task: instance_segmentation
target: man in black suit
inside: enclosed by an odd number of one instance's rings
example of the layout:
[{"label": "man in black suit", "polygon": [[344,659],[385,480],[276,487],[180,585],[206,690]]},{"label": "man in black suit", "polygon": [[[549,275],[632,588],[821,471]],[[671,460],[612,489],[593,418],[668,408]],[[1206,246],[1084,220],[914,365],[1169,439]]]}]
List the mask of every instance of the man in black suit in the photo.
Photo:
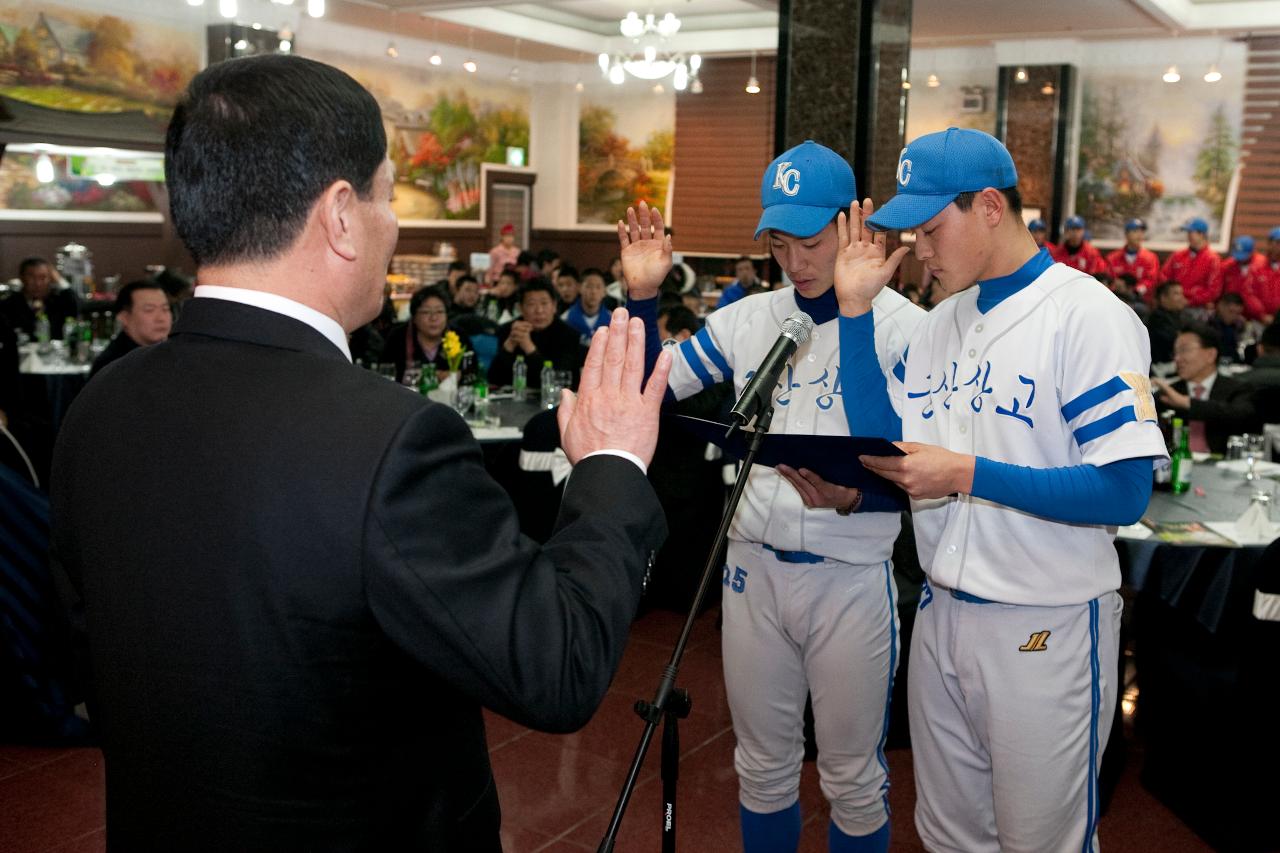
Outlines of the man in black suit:
[{"label": "man in black suit", "polygon": [[52,484],[54,545],[87,635],[93,717],[105,754],[108,848],[128,851],[499,850],[499,807],[488,762],[481,706],[536,728],[563,732],[583,725],[600,702],[619,660],[646,573],[646,559],[664,535],[661,511],[642,470],[653,452],[667,360],[642,395],[643,329],[623,313],[593,343],[578,397],[565,393],[559,414],[565,452],[574,464],[556,531],[544,548],[519,535],[514,507],[484,470],[481,451],[458,414],[351,364],[345,334],[378,314],[398,228],[391,204],[394,180],[378,104],[356,81],[335,68],[298,57],[273,55],[219,62],[195,76],[175,111],[166,136],[166,171],[174,226],[197,263],[201,284],[166,342],[138,350],[86,385],[59,434]]},{"label": "man in black suit", "polygon": [[51,339],[62,339],[64,320],[78,318],[78,302],[73,292],[67,288],[54,289],[53,284],[55,280],[51,265],[44,258],[33,257],[22,260],[19,267],[19,277],[22,284],[21,290],[0,300],[0,317],[14,329],[24,331],[31,339],[36,337],[37,315],[43,310],[49,321]]},{"label": "man in black suit", "polygon": [[1166,363],[1174,359],[1173,348],[1176,337],[1187,321],[1185,310],[1187,303],[1181,284],[1175,281],[1165,281],[1157,287],[1155,296],[1156,306],[1146,319],[1151,345],[1151,358],[1153,363]]},{"label": "man in black suit", "polygon": [[1217,373],[1221,341],[1216,331],[1204,324],[1190,324],[1177,336],[1173,350],[1175,363],[1180,380],[1171,384],[1161,378],[1152,381],[1159,387],[1159,400],[1186,421],[1189,432],[1189,446],[1192,451],[1224,453],[1229,435],[1248,432],[1256,417],[1251,390],[1241,381]]}]

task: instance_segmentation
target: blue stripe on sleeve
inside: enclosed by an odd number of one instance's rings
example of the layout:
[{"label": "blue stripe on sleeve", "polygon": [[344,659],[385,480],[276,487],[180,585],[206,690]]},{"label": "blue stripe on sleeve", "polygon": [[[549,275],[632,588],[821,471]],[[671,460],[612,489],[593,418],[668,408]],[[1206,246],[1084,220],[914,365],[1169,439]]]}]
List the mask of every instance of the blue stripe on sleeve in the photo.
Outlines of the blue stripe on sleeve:
[{"label": "blue stripe on sleeve", "polygon": [[721,372],[724,381],[731,381],[733,372],[726,360],[715,345],[707,328],[705,326],[694,336],[702,350],[715,367]]},{"label": "blue stripe on sleeve", "polygon": [[875,351],[873,311],[854,317],[840,316],[839,321],[839,352],[843,406],[851,435],[883,437],[889,440],[900,440],[902,436],[902,424],[889,399],[887,383]]},{"label": "blue stripe on sleeve", "polygon": [[1064,419],[1068,422],[1087,410],[1131,388],[1121,377],[1117,376],[1104,383],[1084,392],[1064,405],[1061,410]]},{"label": "blue stripe on sleeve", "polygon": [[1085,464],[1050,468],[1036,468],[1006,463],[978,456],[975,465],[971,495],[1045,518],[1070,523],[1112,525],[1123,525],[1136,522],[1146,510],[1152,489],[1152,468],[1150,457],[1130,458],[1099,466]]},{"label": "blue stripe on sleeve", "polygon": [[1082,447],[1088,442],[1108,434],[1128,423],[1137,421],[1135,410],[1133,406],[1127,406],[1112,413],[1098,420],[1076,429],[1073,434],[1077,442],[1078,446]]},{"label": "blue stripe on sleeve", "polygon": [[694,345],[693,338],[688,338],[679,345],[679,349],[683,357],[705,388],[709,387],[715,384],[713,377],[702,362],[701,358]]}]

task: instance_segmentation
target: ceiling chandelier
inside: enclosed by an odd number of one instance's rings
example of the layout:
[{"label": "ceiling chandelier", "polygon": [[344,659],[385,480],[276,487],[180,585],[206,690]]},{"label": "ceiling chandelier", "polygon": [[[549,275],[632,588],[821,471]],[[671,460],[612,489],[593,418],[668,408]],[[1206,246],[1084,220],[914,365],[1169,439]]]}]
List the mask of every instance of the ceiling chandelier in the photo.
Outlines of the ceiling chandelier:
[{"label": "ceiling chandelier", "polygon": [[672,85],[680,92],[691,86],[696,93],[702,87],[696,76],[701,64],[701,57],[695,53],[686,58],[684,54],[670,49],[668,42],[680,30],[681,20],[669,11],[660,20],[651,12],[642,18],[632,10],[619,24],[619,31],[629,44],[629,52],[616,54],[600,53],[598,59],[602,74],[613,84],[621,85],[628,74],[643,80],[658,80],[674,74]]}]

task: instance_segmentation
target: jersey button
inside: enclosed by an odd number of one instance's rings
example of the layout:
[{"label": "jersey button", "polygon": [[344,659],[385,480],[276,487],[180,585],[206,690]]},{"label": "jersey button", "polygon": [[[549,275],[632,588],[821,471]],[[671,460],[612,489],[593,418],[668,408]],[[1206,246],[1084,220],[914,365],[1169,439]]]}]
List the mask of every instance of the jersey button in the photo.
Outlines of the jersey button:
[{"label": "jersey button", "polygon": [[954,554],[957,549],[955,545],[951,545],[946,548],[946,553],[950,554]]},{"label": "jersey button", "polygon": [[975,328],[975,332],[981,333],[983,330],[983,324],[978,324]]},{"label": "jersey button", "polygon": [[958,429],[961,434],[965,434],[967,431],[967,426],[963,425],[960,425]]},{"label": "jersey button", "polygon": [[816,355],[814,354],[809,354],[807,357],[807,361],[812,363],[816,361]]},{"label": "jersey button", "polygon": [[971,348],[968,352],[968,356],[973,359],[976,355],[976,349]]}]

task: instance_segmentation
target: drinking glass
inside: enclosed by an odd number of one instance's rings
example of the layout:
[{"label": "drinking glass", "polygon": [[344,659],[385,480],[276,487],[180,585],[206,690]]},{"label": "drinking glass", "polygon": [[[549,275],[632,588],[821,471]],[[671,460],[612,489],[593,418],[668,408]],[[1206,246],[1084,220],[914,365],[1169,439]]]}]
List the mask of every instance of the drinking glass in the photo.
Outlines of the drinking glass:
[{"label": "drinking glass", "polygon": [[566,370],[551,370],[544,379],[544,383],[541,389],[541,404],[543,408],[550,409],[554,408],[560,401],[560,390],[571,387],[572,381],[572,371]]},{"label": "drinking glass", "polygon": [[[407,366],[404,372],[401,380],[401,384],[410,388],[417,389],[422,377],[422,368],[417,366]],[[393,370],[390,378],[394,379],[394,365],[392,365]]]},{"label": "drinking glass", "polygon": [[396,377],[396,368],[394,363],[376,363],[373,368],[377,374],[389,380],[394,381]]}]

